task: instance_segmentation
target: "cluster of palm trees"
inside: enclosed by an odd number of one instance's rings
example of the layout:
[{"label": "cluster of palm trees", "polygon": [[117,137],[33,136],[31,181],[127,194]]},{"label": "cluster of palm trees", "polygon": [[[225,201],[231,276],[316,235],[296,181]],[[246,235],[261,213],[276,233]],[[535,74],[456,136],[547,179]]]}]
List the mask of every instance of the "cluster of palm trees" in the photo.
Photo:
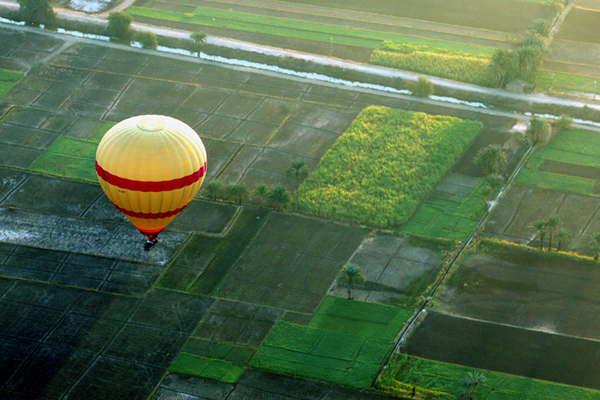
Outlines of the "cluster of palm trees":
[{"label": "cluster of palm trees", "polygon": [[[561,220],[558,215],[552,215],[545,219],[535,222],[533,226],[536,230],[539,241],[540,250],[552,251],[554,249],[560,251],[569,244],[571,237],[570,232],[564,228]],[[546,238],[548,239],[546,243]],[[556,242],[556,246],[554,246]]]},{"label": "cluster of palm trees", "polygon": [[[552,251],[553,250],[560,251],[567,247],[573,236],[563,226],[560,217],[556,215],[552,215],[546,219],[535,222],[533,225],[536,230],[539,241],[539,246],[540,250]],[[589,250],[595,261],[600,260],[600,232],[596,232],[591,237],[589,241]]]}]

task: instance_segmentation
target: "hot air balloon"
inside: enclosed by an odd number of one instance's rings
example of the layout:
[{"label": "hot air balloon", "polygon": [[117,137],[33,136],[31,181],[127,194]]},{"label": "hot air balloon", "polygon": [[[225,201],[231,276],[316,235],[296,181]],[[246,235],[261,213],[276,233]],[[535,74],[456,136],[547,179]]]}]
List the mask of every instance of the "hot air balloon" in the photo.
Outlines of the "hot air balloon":
[{"label": "hot air balloon", "polygon": [[202,186],[207,168],[206,150],[198,134],[190,127],[184,123],[171,117],[156,115],[145,115],[129,118],[115,125],[103,136],[96,153],[96,170],[101,187],[108,198],[147,239],[144,248],[148,252],[157,242],[157,237],[189,204]]}]

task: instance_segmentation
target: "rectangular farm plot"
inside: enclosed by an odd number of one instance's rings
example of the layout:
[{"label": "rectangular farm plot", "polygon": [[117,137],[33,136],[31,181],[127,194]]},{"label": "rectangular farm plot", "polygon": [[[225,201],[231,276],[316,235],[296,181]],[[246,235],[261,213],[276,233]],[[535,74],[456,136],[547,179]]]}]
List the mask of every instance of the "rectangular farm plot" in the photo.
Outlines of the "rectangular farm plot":
[{"label": "rectangular farm plot", "polygon": [[[411,307],[416,303],[425,290],[436,277],[446,252],[451,248],[451,242],[439,240],[431,240],[406,236],[396,236],[380,234],[373,237],[366,238],[352,257],[351,262],[361,268],[366,278],[366,284],[353,290],[353,297],[365,301],[384,303]],[[335,295],[342,297],[346,296],[346,288],[339,284],[332,290]]]},{"label": "rectangular farm plot", "polygon": [[371,106],[365,109],[354,121],[349,128],[333,145],[321,160],[318,167],[299,188],[299,206],[302,210],[339,219],[354,220],[368,225],[380,227],[395,227],[407,221],[414,213],[419,205],[460,157],[482,128],[481,123],[447,116],[434,116],[422,113],[414,113],[382,107]]},{"label": "rectangular farm plot", "polygon": [[353,387],[362,388],[370,387],[393,345],[395,337],[410,314],[404,309],[331,297],[327,297],[323,302],[308,325],[304,326],[282,321],[278,322],[268,335],[251,362],[251,366],[276,372],[331,382]]},{"label": "rectangular farm plot", "polygon": [[359,244],[364,234],[362,230],[302,217],[272,213],[265,224],[243,253],[224,280],[218,295],[220,296],[302,312],[311,312],[318,304],[342,266]]},{"label": "rectangular farm plot", "polygon": [[560,134],[547,146],[537,150],[517,178],[517,183],[542,188],[593,196],[598,196],[598,182],[600,178],[600,162],[597,156],[600,151],[600,137],[592,132],[581,130],[569,130]]},{"label": "rectangular farm plot", "polygon": [[447,281],[436,294],[435,303],[436,310],[454,315],[558,334],[600,339],[600,323],[595,317],[600,311],[595,295],[600,287],[600,270],[594,261],[567,255],[543,252],[524,246],[486,240],[480,243],[477,248],[466,254]]}]

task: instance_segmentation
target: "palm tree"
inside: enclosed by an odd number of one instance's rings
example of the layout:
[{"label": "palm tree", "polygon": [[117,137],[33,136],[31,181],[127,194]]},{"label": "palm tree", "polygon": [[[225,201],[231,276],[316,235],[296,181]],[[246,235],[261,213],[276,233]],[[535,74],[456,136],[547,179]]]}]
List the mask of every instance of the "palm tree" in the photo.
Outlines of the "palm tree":
[{"label": "palm tree", "polygon": [[276,208],[280,209],[284,207],[288,203],[290,199],[287,190],[282,186],[276,186],[271,192],[269,196],[272,203]]},{"label": "palm tree", "polygon": [[193,32],[190,36],[190,37],[193,41],[193,51],[199,55],[201,54],[199,54],[206,39],[206,34],[199,32]]},{"label": "palm tree", "polygon": [[338,280],[339,283],[346,287],[348,299],[351,300],[352,298],[352,290],[356,284],[357,285],[363,284],[367,280],[361,269],[358,265],[351,263],[347,263],[342,270],[342,274]]},{"label": "palm tree", "polygon": [[551,215],[548,219],[546,224],[549,231],[549,238],[548,251],[552,251],[553,238],[556,232],[560,227],[561,224],[560,217],[556,215]]},{"label": "palm tree", "polygon": [[267,186],[265,185],[258,185],[254,190],[254,194],[255,200],[261,204],[264,204],[269,196],[269,190]]},{"label": "palm tree", "polygon": [[473,371],[468,373],[466,377],[463,380],[463,391],[459,397],[460,400],[476,400],[475,392],[480,385],[486,382],[487,378],[481,372],[477,371]]},{"label": "palm tree", "polygon": [[562,250],[563,246],[568,246],[569,243],[571,239],[571,235],[569,231],[563,227],[561,227],[558,232],[558,241],[557,250],[560,251]]},{"label": "palm tree", "polygon": [[308,171],[304,160],[295,160],[291,165],[287,171],[288,175],[294,176],[297,182],[298,182],[303,179],[308,175]]},{"label": "palm tree", "polygon": [[536,221],[533,226],[536,230],[538,236],[540,240],[539,242],[540,246],[540,250],[544,251],[543,250],[545,241],[547,222],[543,220]]}]

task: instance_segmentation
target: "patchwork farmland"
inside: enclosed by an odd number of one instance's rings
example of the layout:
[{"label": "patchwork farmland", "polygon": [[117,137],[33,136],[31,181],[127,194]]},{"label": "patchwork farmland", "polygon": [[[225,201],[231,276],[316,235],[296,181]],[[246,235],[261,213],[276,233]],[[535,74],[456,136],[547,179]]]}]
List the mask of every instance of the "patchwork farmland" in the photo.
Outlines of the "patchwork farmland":
[{"label": "patchwork farmland", "polygon": [[[175,114],[201,132],[211,158],[210,180],[252,187],[282,185],[292,190],[301,183],[287,173],[292,160],[304,160],[309,173],[362,109],[370,104],[406,107],[405,100],[321,86],[205,64],[180,61],[138,52],[2,30],[1,66],[7,71],[0,130],[1,153],[2,299],[4,329],[1,334],[7,364],[2,391],[8,396],[78,397],[93,389],[95,398],[142,398],[175,390],[178,376],[196,375],[196,385],[178,391],[206,390],[219,385],[240,393],[278,386],[268,374],[254,372],[258,369],[352,386],[370,387],[392,351],[396,335],[412,313],[420,295],[434,279],[452,243],[391,236],[398,243],[386,262],[371,261],[370,281],[389,282],[374,271],[385,267],[388,275],[404,271],[403,260],[413,260],[415,266],[406,272],[407,278],[380,293],[370,290],[370,302],[344,300],[342,288],[331,287],[343,266],[360,246],[364,258],[379,234],[363,227],[270,210],[264,206],[212,200],[206,193],[201,194],[164,235],[160,248],[144,254],[133,231],[102,195],[93,172],[94,150],[103,132],[119,120],[140,112]],[[342,340],[357,351],[347,349],[335,372],[313,368],[315,360],[337,360],[336,348],[317,347],[306,354],[305,367],[298,369],[283,365],[274,354],[297,351],[277,339],[305,336],[326,341]],[[353,317],[344,325],[340,322],[359,312],[365,315],[361,332],[352,331]],[[26,384],[40,367],[47,371],[37,387]],[[316,390],[342,396],[345,390],[316,385]],[[379,344],[370,349],[359,350],[376,332]],[[452,113],[473,115],[465,110],[446,110]],[[377,332],[387,323],[385,335]],[[258,380],[248,388],[248,379]]]},{"label": "patchwork farmland", "polygon": [[[114,42],[100,43],[20,27],[0,28],[0,381],[0,399],[274,399],[380,400],[391,398],[460,400],[467,392],[485,399],[599,399],[596,305],[598,198],[598,132],[554,123],[549,143],[533,145],[532,136],[519,129],[523,116],[482,108],[335,85],[125,46]],[[488,65],[495,50],[513,48],[537,19],[552,20],[558,14],[550,0],[514,0],[509,6],[493,0],[474,2],[407,1],[401,9],[394,2],[320,1],[138,0],[126,11],[138,21],[258,42],[405,68],[425,72],[455,78]],[[182,120],[198,132],[209,153],[206,185],[150,252],[144,252],[140,235],[103,195],[95,173],[96,148],[105,132],[121,120],[140,114],[167,114]],[[490,168],[482,154],[497,151],[503,160]],[[464,382],[482,376],[486,377],[471,388]],[[467,78],[484,85],[484,74]],[[557,35],[584,35],[568,29]]]}]

